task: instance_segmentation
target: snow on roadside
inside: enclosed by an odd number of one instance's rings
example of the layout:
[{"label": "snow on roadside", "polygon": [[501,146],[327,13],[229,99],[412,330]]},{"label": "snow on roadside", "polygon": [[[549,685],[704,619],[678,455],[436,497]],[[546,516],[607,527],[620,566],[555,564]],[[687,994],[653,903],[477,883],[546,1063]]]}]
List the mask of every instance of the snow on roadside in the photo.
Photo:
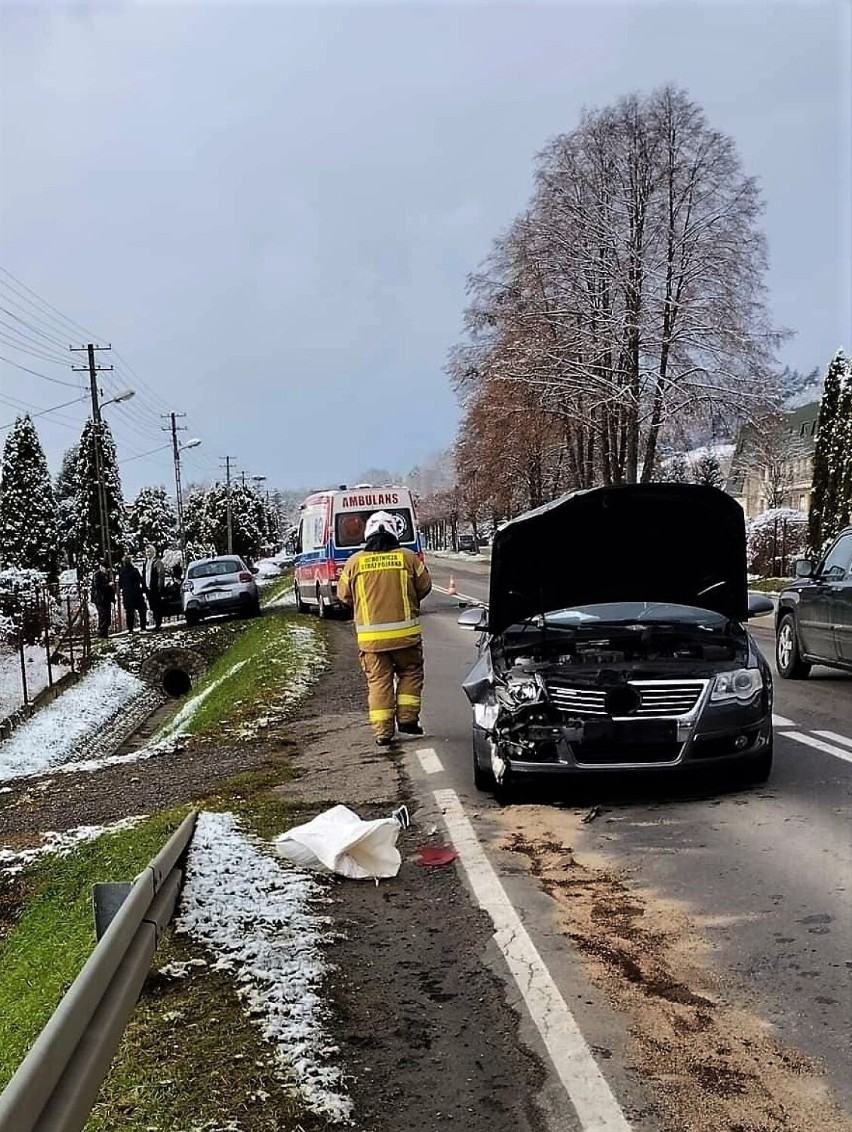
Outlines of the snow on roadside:
[{"label": "snow on roadside", "polygon": [[62,831],[48,831],[41,834],[42,844],[36,847],[17,851],[6,849],[0,849],[0,873],[10,876],[18,874],[39,858],[48,854],[63,856],[71,852],[81,844],[95,840],[103,835],[132,828],[144,819],[144,815],[135,815],[104,825],[85,825]]},{"label": "snow on roadside", "polygon": [[19,727],[0,746],[0,781],[44,772],[69,761],[86,738],[96,733],[123,708],[147,687],[143,682],[108,659],[91,670],[77,683]]},{"label": "snow on roadside", "polygon": [[[20,656],[17,651],[0,647],[0,718],[10,715],[22,705],[23,701]],[[48,674],[44,645],[25,645],[24,650],[28,696],[30,701],[50,685]],[[68,666],[53,663],[51,675],[54,683],[71,670]]]},{"label": "snow on roadside", "polygon": [[235,978],[238,993],[264,1038],[276,1047],[278,1063],[299,1089],[310,1110],[336,1123],[350,1123],[352,1103],[343,1086],[343,1073],[331,1060],[338,1051],[325,1029],[325,1009],[320,995],[327,968],[320,949],[328,919],[317,915],[311,908],[322,891],[316,879],[279,864],[239,829],[234,814],[201,812],[187,861],[187,875],[176,928],[202,942],[218,957],[212,969],[228,972]]}]

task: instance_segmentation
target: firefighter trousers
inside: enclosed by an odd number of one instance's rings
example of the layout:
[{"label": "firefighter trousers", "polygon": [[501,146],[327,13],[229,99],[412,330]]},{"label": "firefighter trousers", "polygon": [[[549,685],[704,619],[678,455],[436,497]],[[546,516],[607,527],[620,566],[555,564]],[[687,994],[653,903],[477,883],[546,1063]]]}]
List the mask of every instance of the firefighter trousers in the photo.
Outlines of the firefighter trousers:
[{"label": "firefighter trousers", "polygon": [[391,738],[395,731],[395,719],[400,723],[415,723],[419,720],[424,674],[422,642],[402,649],[377,652],[360,652],[361,666],[366,678],[368,695],[369,718],[377,738]]}]

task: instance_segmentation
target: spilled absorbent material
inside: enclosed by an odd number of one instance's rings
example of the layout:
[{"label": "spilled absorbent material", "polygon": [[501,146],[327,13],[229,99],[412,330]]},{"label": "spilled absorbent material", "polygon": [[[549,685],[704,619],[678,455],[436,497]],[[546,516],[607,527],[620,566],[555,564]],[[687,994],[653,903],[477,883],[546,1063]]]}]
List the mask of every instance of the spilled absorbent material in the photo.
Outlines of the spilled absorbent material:
[{"label": "spilled absorbent material", "polygon": [[366,821],[345,806],[338,805],[322,813],[308,823],[295,827],[274,839],[273,846],[280,856],[303,868],[319,869],[340,874],[351,879],[382,879],[396,877],[401,864],[401,856],[396,846],[400,830],[411,824],[406,807],[402,806],[389,817]]}]

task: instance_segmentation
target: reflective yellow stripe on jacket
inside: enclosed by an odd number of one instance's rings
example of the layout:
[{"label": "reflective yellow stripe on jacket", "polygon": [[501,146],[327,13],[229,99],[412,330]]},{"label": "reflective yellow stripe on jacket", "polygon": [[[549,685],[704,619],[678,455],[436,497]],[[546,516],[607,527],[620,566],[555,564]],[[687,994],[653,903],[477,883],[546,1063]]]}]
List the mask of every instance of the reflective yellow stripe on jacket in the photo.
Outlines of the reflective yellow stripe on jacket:
[{"label": "reflective yellow stripe on jacket", "polygon": [[382,651],[409,647],[420,640],[419,601],[432,588],[428,572],[415,554],[405,548],[384,552],[359,552],[348,562],[339,580],[338,593],[342,600],[353,603],[358,644],[363,651]]}]

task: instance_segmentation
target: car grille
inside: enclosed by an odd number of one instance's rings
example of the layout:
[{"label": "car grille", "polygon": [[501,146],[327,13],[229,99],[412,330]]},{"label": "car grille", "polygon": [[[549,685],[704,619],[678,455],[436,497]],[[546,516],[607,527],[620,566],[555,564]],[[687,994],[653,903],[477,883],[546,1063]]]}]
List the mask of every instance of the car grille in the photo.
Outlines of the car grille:
[{"label": "car grille", "polygon": [[612,716],[607,702],[612,689],[571,686],[552,679],[547,682],[548,695],[553,705],[563,712],[577,718],[669,718],[687,715],[695,709],[705,691],[707,680],[676,681],[632,681],[626,686],[635,693],[637,702],[634,709],[621,715],[617,710]]},{"label": "car grille", "polygon": [[660,765],[676,763],[684,746],[680,743],[614,745],[603,743],[582,743],[573,745],[577,766],[634,765]]}]

